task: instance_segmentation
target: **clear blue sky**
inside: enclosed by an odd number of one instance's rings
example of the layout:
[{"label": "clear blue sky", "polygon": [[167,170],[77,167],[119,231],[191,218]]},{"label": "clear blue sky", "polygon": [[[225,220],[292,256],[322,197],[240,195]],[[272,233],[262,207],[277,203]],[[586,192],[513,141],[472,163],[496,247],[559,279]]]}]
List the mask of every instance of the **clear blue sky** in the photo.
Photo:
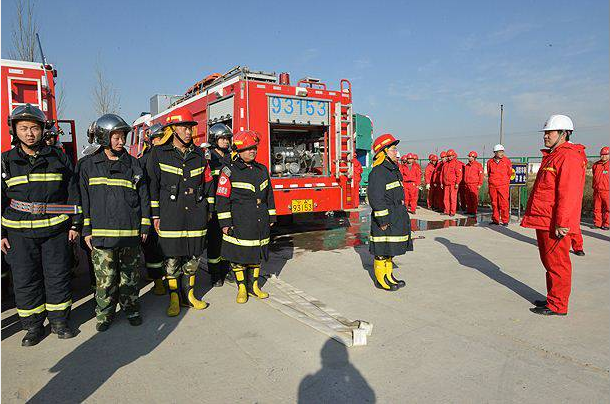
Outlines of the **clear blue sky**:
[{"label": "clear blue sky", "polygon": [[[355,110],[373,117],[375,135],[390,131],[402,140],[401,152],[412,151],[424,156],[432,151],[454,147],[462,157],[472,148],[487,155],[499,138],[499,104],[505,104],[505,143],[509,155],[538,154],[542,138],[536,133],[550,113],[564,113],[572,116],[578,129],[573,140],[583,143],[593,155],[609,140],[609,1],[489,1],[351,2],[318,1],[298,2],[230,1],[37,1],[36,5],[46,57],[59,68],[59,80],[66,84],[65,117],[76,118],[81,135],[95,116],[92,104],[95,59],[101,59],[107,75],[121,95],[121,114],[130,122],[149,108],[149,97],[156,93],[183,93],[187,87],[213,72],[223,72],[236,65],[245,65],[258,70],[290,72],[293,80],[308,75],[320,78],[336,89],[341,78],[352,80]],[[2,2],[2,58],[10,47],[10,32],[15,2],[6,0]]]}]

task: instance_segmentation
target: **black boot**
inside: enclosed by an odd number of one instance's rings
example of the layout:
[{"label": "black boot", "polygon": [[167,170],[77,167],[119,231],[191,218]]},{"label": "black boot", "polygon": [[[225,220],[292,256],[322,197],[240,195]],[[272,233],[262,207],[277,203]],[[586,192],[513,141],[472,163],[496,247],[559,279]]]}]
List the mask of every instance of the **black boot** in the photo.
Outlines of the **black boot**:
[{"label": "black boot", "polygon": [[26,335],[22,338],[22,346],[27,347],[36,345],[43,339],[45,334],[44,327],[40,326],[35,326],[27,329]]},{"label": "black boot", "polygon": [[578,256],[585,256],[585,252],[582,250],[574,250],[574,252],[573,253]]},{"label": "black boot", "polygon": [[536,307],[545,307],[547,304],[547,300],[536,300],[533,302]]},{"label": "black boot", "polygon": [[568,314],[566,313],[559,313],[552,310],[545,306],[546,307],[539,307],[531,308],[530,311],[536,314],[548,316],[555,316],[553,315],[561,316],[565,316]]},{"label": "black boot", "polygon": [[65,321],[61,321],[57,322],[51,322],[51,333],[57,334],[59,339],[69,339],[75,337],[76,335],[75,331],[71,329]]}]

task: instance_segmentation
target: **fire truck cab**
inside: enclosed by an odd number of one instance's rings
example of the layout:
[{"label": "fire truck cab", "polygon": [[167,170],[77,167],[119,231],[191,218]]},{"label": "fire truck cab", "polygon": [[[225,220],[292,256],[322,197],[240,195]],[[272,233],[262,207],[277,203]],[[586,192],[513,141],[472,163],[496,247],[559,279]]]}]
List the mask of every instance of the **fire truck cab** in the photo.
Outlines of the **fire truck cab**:
[{"label": "fire truck cab", "polygon": [[[320,80],[306,77],[291,85],[288,73],[282,73],[279,78],[275,73],[252,71],[246,67],[236,67],[223,75],[214,74],[195,84],[183,95],[165,107],[158,102],[159,96],[152,97],[150,115],[143,115],[134,122],[130,152],[134,155],[139,154],[142,147],[142,133],[152,124],[165,122],[166,116],[176,107],[188,107],[198,124],[196,143],[200,145],[207,140],[207,131],[211,125],[221,122],[231,127],[234,132],[247,129],[258,131],[261,137],[256,160],[268,167],[271,176],[278,216],[309,212],[329,212],[350,210],[358,207],[358,185],[353,182],[354,167],[353,162],[356,157],[353,124],[351,83],[347,80],[342,79],[338,90],[331,90]],[[168,101],[173,96],[165,96]]]},{"label": "fire truck cab", "polygon": [[75,124],[73,120],[58,120],[55,92],[55,80],[58,72],[49,64],[45,65],[41,63],[1,59],[1,98],[2,102],[1,113],[1,150],[5,151],[11,149],[11,137],[9,131],[8,118],[15,107],[29,103],[39,108],[45,113],[48,120],[54,121],[61,130],[59,141],[68,155],[76,163],[77,157]]}]

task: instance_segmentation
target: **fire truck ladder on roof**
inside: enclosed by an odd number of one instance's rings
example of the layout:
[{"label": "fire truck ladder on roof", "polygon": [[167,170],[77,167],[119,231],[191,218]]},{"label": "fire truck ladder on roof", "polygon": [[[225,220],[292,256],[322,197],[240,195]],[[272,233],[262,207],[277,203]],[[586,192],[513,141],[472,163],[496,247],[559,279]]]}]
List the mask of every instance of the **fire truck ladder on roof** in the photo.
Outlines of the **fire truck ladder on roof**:
[{"label": "fire truck ladder on roof", "polygon": [[335,104],[335,131],[336,135],[335,152],[335,176],[339,177],[345,174],[351,182],[352,180],[354,171],[353,162],[355,148],[353,124],[352,113],[352,104],[343,104],[339,102]]}]

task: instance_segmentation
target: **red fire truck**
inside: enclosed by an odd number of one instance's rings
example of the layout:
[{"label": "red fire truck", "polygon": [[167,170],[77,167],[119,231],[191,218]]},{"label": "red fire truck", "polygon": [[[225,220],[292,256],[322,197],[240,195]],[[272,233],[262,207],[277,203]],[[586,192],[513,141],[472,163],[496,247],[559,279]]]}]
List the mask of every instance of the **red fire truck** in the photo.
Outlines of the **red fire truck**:
[{"label": "red fire truck", "polygon": [[164,106],[158,95],[151,99],[151,113],[142,116],[135,121],[130,141],[132,154],[138,154],[142,146],[142,133],[151,124],[164,122],[167,115],[175,108],[185,106],[192,112],[198,123],[196,144],[205,143],[208,128],[215,123],[225,123],[235,131],[248,129],[257,131],[261,136],[257,160],[268,168],[271,176],[278,215],[288,215],[296,213],[344,211],[359,207],[358,186],[353,180],[354,167],[353,162],[356,157],[353,124],[351,83],[343,78],[338,90],[331,90],[320,80],[312,78],[300,79],[296,85],[291,85],[289,75],[252,71],[246,67],[236,67],[223,75],[214,74],[192,86],[186,94],[175,99],[169,96],[165,98],[168,103]]},{"label": "red fire truck", "polygon": [[46,114],[47,119],[55,121],[63,133],[59,139],[68,155],[76,162],[77,157],[75,125],[73,120],[58,120],[55,93],[55,79],[58,73],[51,64],[1,59],[1,70],[1,151],[11,149],[11,138],[8,125],[8,117],[15,107],[29,103],[41,109]]}]

